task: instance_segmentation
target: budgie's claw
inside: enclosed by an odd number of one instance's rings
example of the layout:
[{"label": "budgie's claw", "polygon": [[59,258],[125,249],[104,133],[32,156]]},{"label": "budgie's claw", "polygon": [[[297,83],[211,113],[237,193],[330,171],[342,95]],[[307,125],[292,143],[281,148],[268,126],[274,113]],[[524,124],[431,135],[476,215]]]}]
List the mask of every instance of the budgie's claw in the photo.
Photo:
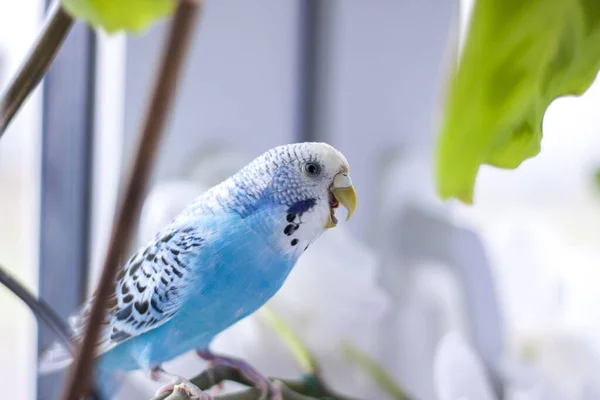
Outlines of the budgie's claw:
[{"label": "budgie's claw", "polygon": [[167,373],[159,367],[157,367],[151,370],[150,375],[151,379],[155,381],[171,381],[167,385],[163,386],[156,391],[156,396],[158,396],[168,392],[183,391],[189,398],[196,398],[199,400],[213,400],[212,396],[202,391],[198,387],[188,380],[178,376]]},{"label": "budgie's claw", "polygon": [[219,365],[228,366],[236,369],[250,381],[253,383],[256,388],[260,390],[261,393],[260,400],[282,400],[282,396],[281,389],[278,384],[272,382],[267,378],[246,362],[242,360],[224,356],[216,355],[207,350],[197,350],[197,354],[204,360],[209,362],[213,367]]},{"label": "budgie's claw", "polygon": [[188,397],[200,400],[213,400],[212,396],[207,393],[202,391],[195,385],[188,381],[182,381],[163,386],[157,391],[156,396],[158,396],[164,393],[169,392],[183,391]]}]

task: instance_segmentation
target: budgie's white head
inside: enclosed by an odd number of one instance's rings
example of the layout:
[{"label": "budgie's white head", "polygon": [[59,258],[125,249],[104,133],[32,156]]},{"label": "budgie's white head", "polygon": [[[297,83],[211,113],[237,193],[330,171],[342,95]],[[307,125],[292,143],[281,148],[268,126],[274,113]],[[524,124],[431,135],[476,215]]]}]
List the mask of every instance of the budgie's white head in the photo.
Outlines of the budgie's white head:
[{"label": "budgie's white head", "polygon": [[290,207],[293,213],[305,213],[320,206],[326,210],[327,217],[319,221],[324,228],[334,227],[337,223],[335,212],[340,202],[348,211],[347,220],[353,214],[356,204],[356,197],[349,172],[349,165],[342,153],[326,143],[298,143],[274,148],[266,153],[249,166],[261,171],[260,176],[266,172],[267,189],[263,192],[267,197],[272,196],[276,202]]},{"label": "budgie's white head", "polygon": [[305,250],[325,229],[335,227],[337,223],[336,211],[340,203],[347,209],[347,220],[351,217],[356,206],[356,197],[350,176],[350,168],[348,162],[341,152],[326,143],[299,143],[277,147],[269,151],[248,166],[260,175],[264,176],[266,187],[263,193],[264,198],[281,205],[285,215],[280,224],[276,224],[275,230],[282,230],[279,242],[282,247],[289,250],[296,249]]},{"label": "budgie's white head", "polygon": [[282,231],[282,242],[287,246],[304,249],[326,229],[337,225],[336,211],[340,203],[348,210],[347,219],[351,218],[356,206],[356,197],[350,176],[350,170],[348,162],[341,152],[326,143],[296,143],[273,148],[253,161],[213,191],[212,197],[219,200],[220,205],[233,210],[245,216],[265,207],[273,208],[273,218],[278,220],[273,229]]}]

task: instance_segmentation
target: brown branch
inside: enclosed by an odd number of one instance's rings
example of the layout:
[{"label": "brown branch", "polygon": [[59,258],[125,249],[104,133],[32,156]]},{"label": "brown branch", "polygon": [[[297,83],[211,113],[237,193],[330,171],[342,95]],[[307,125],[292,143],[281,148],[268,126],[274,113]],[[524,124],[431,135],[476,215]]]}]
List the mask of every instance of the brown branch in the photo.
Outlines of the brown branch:
[{"label": "brown branch", "polygon": [[169,36],[166,43],[149,105],[146,114],[132,168],[126,183],[123,199],[119,206],[110,239],[101,277],[95,295],[80,347],[69,371],[61,398],[65,400],[76,400],[87,392],[95,356],[95,345],[98,340],[101,325],[105,316],[106,302],[113,289],[119,260],[129,242],[134,225],[138,218],[144,194],[157,153],[158,147],[176,91],[176,86],[187,52],[201,6],[201,0],[181,0],[171,22]]},{"label": "brown branch", "polygon": [[[324,398],[335,400],[357,400],[333,392],[327,387],[322,385],[322,381],[314,376],[306,376],[305,379],[293,381],[275,378],[271,378],[272,382],[279,385],[281,389],[283,400],[312,400]],[[216,385],[226,381],[236,382],[248,386],[252,386],[252,382],[247,379],[239,370],[228,366],[217,366],[217,367],[206,370],[197,376],[191,379],[192,383],[202,390],[207,390]],[[261,394],[256,388],[251,388],[228,394],[214,397],[215,400],[259,400]],[[191,400],[189,396],[180,391],[175,391],[170,393],[165,393],[155,397],[151,400]]]},{"label": "brown branch", "polygon": [[[34,315],[39,324],[44,324],[54,331],[59,340],[70,353],[74,356],[74,346],[72,341],[73,333],[70,326],[62,318],[49,304],[33,295],[28,289],[10,275],[5,269],[0,266],[0,284],[4,285],[9,290],[18,297],[27,305]],[[94,389],[91,394],[91,400],[99,399]]]},{"label": "brown branch", "polygon": [[[228,394],[212,397],[216,400],[261,400],[261,392],[255,388],[249,388],[243,390]],[[184,392],[180,390],[176,390],[169,393],[165,393],[155,397],[151,400],[195,400],[195,398],[191,398]],[[297,393],[282,385],[281,388],[282,400],[315,400],[315,397],[308,397]]]},{"label": "brown branch", "polygon": [[57,314],[55,310],[51,307],[42,299],[37,298],[26,288],[20,283],[9,275],[9,273],[0,266],[0,283],[4,285],[25,303],[33,313],[38,321],[45,324],[54,331],[64,346],[73,354],[72,333],[68,324]]},{"label": "brown branch", "polygon": [[73,24],[73,19],[63,9],[57,0],[52,6],[45,23],[23,64],[0,97],[0,138],[23,103],[39,83],[52,62]]},{"label": "brown branch", "polygon": [[[232,393],[213,397],[216,400],[261,400],[261,392],[255,388],[251,388]],[[281,387],[282,400],[316,400],[316,397],[308,397],[297,393],[284,386]],[[172,392],[172,393],[157,397],[151,400],[196,400],[191,398],[185,393],[179,390]],[[332,400],[335,398],[328,398]]]}]

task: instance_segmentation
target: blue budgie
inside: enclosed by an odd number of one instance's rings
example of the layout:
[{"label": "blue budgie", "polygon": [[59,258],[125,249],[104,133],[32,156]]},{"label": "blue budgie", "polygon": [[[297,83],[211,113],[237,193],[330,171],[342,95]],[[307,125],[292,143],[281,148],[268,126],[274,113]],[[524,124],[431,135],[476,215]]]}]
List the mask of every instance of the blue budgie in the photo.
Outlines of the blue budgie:
[{"label": "blue budgie", "polygon": [[[269,380],[243,361],[212,353],[209,349],[210,342],[217,334],[258,309],[277,292],[303,252],[327,229],[337,225],[335,211],[341,203],[347,210],[348,220],[356,208],[356,195],[350,178],[348,162],[339,151],[326,143],[299,143],[277,147],[266,152],[228,179],[201,195],[151,241],[132,256],[119,271],[98,345],[97,381],[116,372],[144,369],[153,380],[166,384],[158,392],[170,391],[176,386],[199,398],[210,399],[209,395],[203,392],[186,379],[168,373],[161,368],[161,364],[191,350],[213,365],[228,365],[240,369],[266,397],[280,398],[280,392]],[[42,357],[39,370],[44,373],[60,370],[71,363],[71,355],[56,343]],[[80,312],[70,319],[74,332],[80,336],[91,302],[88,301]]]}]

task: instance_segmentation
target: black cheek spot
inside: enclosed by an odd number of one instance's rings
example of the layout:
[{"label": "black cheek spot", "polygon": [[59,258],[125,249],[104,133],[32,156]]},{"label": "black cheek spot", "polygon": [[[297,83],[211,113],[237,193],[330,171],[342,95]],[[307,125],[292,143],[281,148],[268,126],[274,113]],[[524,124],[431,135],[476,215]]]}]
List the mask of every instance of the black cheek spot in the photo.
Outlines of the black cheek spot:
[{"label": "black cheek spot", "polygon": [[298,244],[298,239],[294,239],[291,241],[291,245],[294,246]]},{"label": "black cheek spot", "polygon": [[316,199],[312,198],[310,199],[302,200],[295,203],[287,209],[288,214],[302,214],[308,211],[317,204]]}]

